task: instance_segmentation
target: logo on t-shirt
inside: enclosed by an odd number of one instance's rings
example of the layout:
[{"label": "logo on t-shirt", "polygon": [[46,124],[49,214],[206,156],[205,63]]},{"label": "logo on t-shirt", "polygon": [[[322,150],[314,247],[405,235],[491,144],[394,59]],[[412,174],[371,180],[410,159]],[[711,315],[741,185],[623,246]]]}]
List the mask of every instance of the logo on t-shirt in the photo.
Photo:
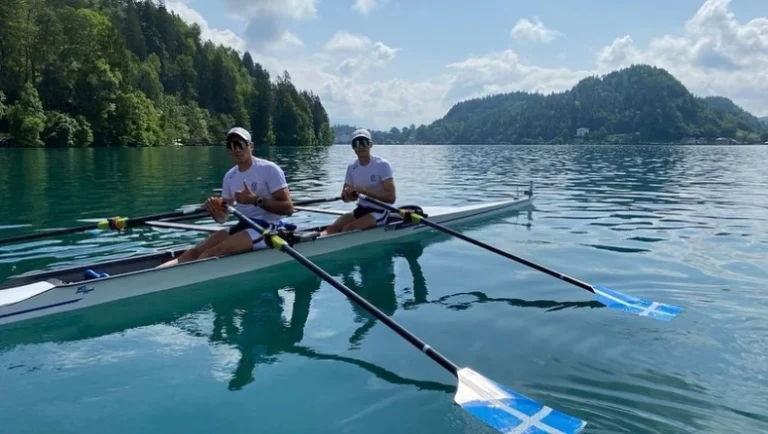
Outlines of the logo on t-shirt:
[{"label": "logo on t-shirt", "polygon": [[371,174],[370,177],[371,182],[375,182],[376,180],[376,176],[375,174]]},{"label": "logo on t-shirt", "polygon": [[251,191],[255,192],[256,190],[257,192],[257,187],[258,183],[257,181],[252,181],[250,185]]}]

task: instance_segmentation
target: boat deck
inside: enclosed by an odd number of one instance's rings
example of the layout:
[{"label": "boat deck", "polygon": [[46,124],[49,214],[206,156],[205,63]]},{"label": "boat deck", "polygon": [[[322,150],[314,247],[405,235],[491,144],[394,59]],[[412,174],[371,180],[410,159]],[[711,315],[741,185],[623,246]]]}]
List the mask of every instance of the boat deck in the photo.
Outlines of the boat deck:
[{"label": "boat deck", "polygon": [[[145,254],[130,258],[125,258],[73,267],[40,272],[40,271],[19,275],[10,279],[4,283],[0,284],[0,290],[38,282],[45,281],[57,286],[87,281],[86,271],[90,269],[98,273],[105,273],[110,276],[122,275],[154,268],[163,263],[178,257],[185,252],[188,248],[180,248],[153,253]],[[314,240],[327,225],[294,230],[289,241],[295,245],[304,242]],[[394,224],[402,224],[403,220],[398,216],[390,216],[387,225]],[[207,227],[206,232],[212,232],[219,229]]]}]

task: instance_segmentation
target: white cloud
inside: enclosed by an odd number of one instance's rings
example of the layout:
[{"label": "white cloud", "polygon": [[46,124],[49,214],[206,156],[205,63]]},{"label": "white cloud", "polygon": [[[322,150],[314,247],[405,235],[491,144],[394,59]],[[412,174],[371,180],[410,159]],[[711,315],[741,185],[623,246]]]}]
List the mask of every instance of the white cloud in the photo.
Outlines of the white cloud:
[{"label": "white cloud", "polygon": [[289,31],[284,31],[279,39],[269,45],[268,48],[271,50],[286,50],[293,47],[303,47],[305,44],[298,36],[293,33]]},{"label": "white cloud", "polygon": [[638,47],[629,35],[619,37],[600,51],[597,60],[598,70],[602,73],[632,64],[645,63],[664,68],[676,77],[695,94],[704,95],[716,94],[729,97],[744,108],[758,115],[768,115],[768,25],[768,17],[756,18],[741,24],[729,9],[730,0],[707,0],[693,17],[685,23],[682,37],[667,35],[652,39],[646,48]]},{"label": "white cloud", "polygon": [[229,7],[233,10],[247,17],[253,18],[260,17],[278,17],[298,20],[315,17],[317,14],[317,6],[318,0],[225,0]]},{"label": "white cloud", "polygon": [[372,45],[371,51],[367,51],[362,54],[344,59],[335,69],[345,76],[356,77],[366,73],[370,68],[383,66],[394,58],[399,49],[390,47],[380,41]]},{"label": "white cloud", "polygon": [[529,41],[541,43],[547,43],[551,42],[562,34],[557,31],[548,28],[540,21],[538,17],[534,17],[533,21],[524,18],[517,21],[510,33],[511,37],[518,40]]},{"label": "white cloud", "polygon": [[359,76],[366,72],[371,68],[384,66],[388,62],[394,59],[400,49],[391,47],[380,41],[374,43],[366,36],[357,34],[353,34],[343,30],[337,32],[328,40],[324,46],[325,50],[333,54],[343,54],[343,52],[356,52],[360,53],[350,57],[346,57],[337,64],[335,70],[344,76],[354,77]]},{"label": "white cloud", "polygon": [[363,15],[369,14],[372,10],[378,6],[380,2],[377,0],[355,0],[353,7],[354,10]]},{"label": "white cloud", "polygon": [[371,41],[367,36],[353,34],[346,31],[337,31],[325,45],[325,49],[330,51],[359,50],[364,49],[371,45]]},{"label": "white cloud", "polygon": [[453,71],[452,79],[454,83],[446,101],[452,104],[461,100],[491,94],[515,91],[527,91],[545,94],[567,90],[577,83],[581,79],[594,71],[582,71],[565,68],[548,68],[525,64],[521,62],[516,52],[510,49],[499,52],[494,52],[481,56],[470,57],[463,61],[451,63],[446,66]]},{"label": "white cloud", "polygon": [[199,25],[201,29],[201,38],[204,40],[210,40],[215,44],[220,44],[231,47],[242,53],[245,49],[245,41],[239,37],[232,31],[228,29],[224,30],[219,30],[210,28],[206,20],[195,10],[191,8],[182,1],[166,1],[166,7],[171,11],[175,13],[183,20],[190,24],[195,23]]},{"label": "white cloud", "polygon": [[[221,31],[205,27],[207,33],[235,47],[245,45],[259,62],[274,76],[287,69],[297,87],[312,90],[320,96],[333,122],[353,123],[386,130],[393,126],[428,123],[444,115],[453,104],[464,99],[496,93],[520,90],[547,93],[569,89],[582,78],[637,63],[646,63],[666,68],[696,94],[717,94],[733,98],[736,103],[758,115],[768,116],[768,18],[757,18],[745,23],[739,23],[728,9],[729,0],[708,0],[689,22],[681,23],[682,36],[662,35],[650,41],[646,47],[638,46],[630,35],[620,35],[597,53],[593,68],[577,69],[544,67],[525,62],[511,49],[468,56],[447,64],[442,74],[420,82],[399,79],[394,71],[392,79],[378,80],[369,78],[371,69],[385,67],[398,55],[400,50],[361,34],[339,31],[327,40],[320,52],[288,55],[250,41],[246,43],[227,30]],[[546,43],[552,31],[536,20],[521,26],[518,21],[518,37]],[[312,17],[315,1],[293,0],[294,12],[281,11],[282,17]],[[299,43],[289,44],[284,28],[278,27],[282,32],[272,39],[299,48]],[[204,21],[199,15],[187,14],[197,22]],[[274,3],[263,0],[259,4]],[[524,28],[536,30],[527,33]]]}]

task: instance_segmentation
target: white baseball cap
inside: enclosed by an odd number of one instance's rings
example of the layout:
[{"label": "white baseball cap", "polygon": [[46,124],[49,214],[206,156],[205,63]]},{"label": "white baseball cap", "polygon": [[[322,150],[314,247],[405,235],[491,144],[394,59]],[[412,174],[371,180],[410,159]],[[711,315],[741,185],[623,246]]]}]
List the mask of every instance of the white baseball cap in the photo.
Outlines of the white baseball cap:
[{"label": "white baseball cap", "polygon": [[227,133],[226,137],[228,138],[233,134],[238,136],[245,140],[248,143],[252,142],[251,141],[251,136],[249,132],[243,128],[239,127],[235,127],[231,129]]},{"label": "white baseball cap", "polygon": [[351,140],[353,140],[359,137],[364,137],[368,139],[368,140],[372,140],[370,132],[366,129],[358,129],[353,132]]}]

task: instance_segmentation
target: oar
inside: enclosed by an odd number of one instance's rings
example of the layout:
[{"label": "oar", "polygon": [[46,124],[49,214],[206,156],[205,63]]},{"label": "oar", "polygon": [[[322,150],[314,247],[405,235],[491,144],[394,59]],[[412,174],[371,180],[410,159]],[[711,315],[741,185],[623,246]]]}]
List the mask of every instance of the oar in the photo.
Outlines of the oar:
[{"label": "oar", "polygon": [[[98,221],[93,224],[35,233],[5,238],[0,240],[0,245],[10,244],[23,241],[28,241],[43,238],[88,231],[96,229],[105,230],[121,230],[125,228],[138,226],[154,220],[168,219],[181,218],[179,219],[195,218],[197,214],[201,214],[207,212],[202,204],[196,207],[181,211],[177,211],[134,218],[120,217],[108,218]],[[310,199],[294,202],[295,206],[307,205],[342,200],[341,196],[324,198]]]},{"label": "oar", "polygon": [[578,433],[584,428],[586,422],[543,405],[487,378],[467,367],[459,368],[452,362],[378,309],[362,297],[335,279],[329,274],[295,250],[282,238],[270,232],[227,204],[228,209],[243,222],[262,234],[268,246],[286,253],[341,292],[378,319],[457,378],[458,386],[453,400],[471,414],[489,426],[501,432],[529,432],[528,428],[537,427],[541,432]]},{"label": "oar", "polygon": [[27,241],[42,238],[87,231],[96,229],[105,230],[121,230],[127,227],[134,227],[145,223],[149,221],[201,213],[206,211],[203,206],[182,211],[177,211],[134,218],[120,217],[108,218],[92,224],[81,226],[41,232],[0,239],[0,245],[23,241]]},{"label": "oar", "polygon": [[513,260],[550,275],[588,291],[596,295],[598,301],[607,307],[656,319],[670,321],[682,311],[681,307],[638,298],[625,294],[603,286],[593,285],[535,263],[465,235],[429,220],[423,216],[407,210],[397,208],[391,205],[370,197],[365,197],[365,200],[399,214],[407,221],[428,226],[456,237],[509,259]]}]

